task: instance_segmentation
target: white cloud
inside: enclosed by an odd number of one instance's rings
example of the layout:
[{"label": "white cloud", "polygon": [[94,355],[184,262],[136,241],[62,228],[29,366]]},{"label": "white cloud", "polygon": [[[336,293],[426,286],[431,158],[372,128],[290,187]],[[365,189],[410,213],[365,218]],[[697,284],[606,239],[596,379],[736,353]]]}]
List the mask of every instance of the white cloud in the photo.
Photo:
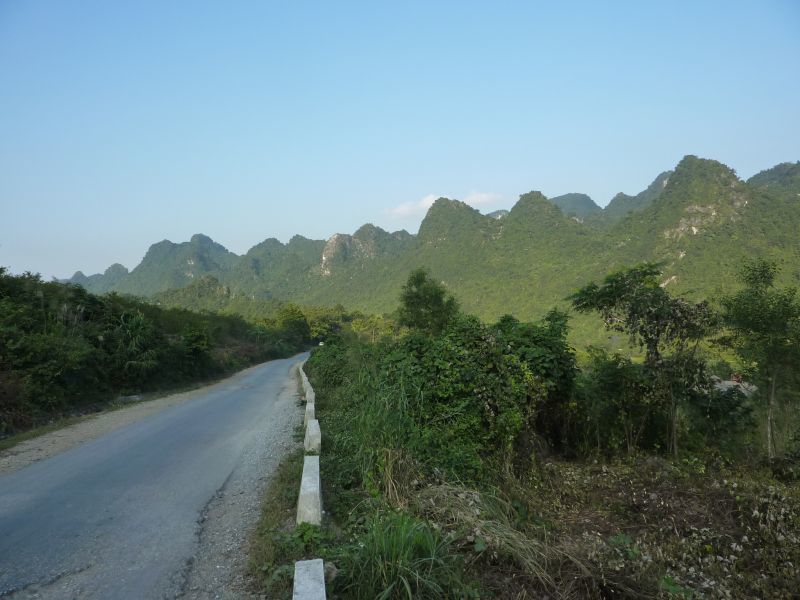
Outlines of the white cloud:
[{"label": "white cloud", "polygon": [[477,206],[491,204],[499,202],[502,198],[500,194],[489,192],[470,191],[464,199],[463,201],[467,204],[474,207]]},{"label": "white cloud", "polygon": [[402,218],[408,218],[425,214],[427,211],[440,196],[435,194],[428,194],[420,200],[415,202],[406,202],[388,210],[389,214],[395,217]]},{"label": "white cloud", "polygon": [[[443,196],[436,194],[429,194],[418,201],[414,201],[406,202],[387,210],[390,215],[396,218],[410,218],[424,215],[437,199]],[[463,200],[467,204],[474,207],[484,205],[494,204],[502,200],[502,196],[496,193],[488,192],[470,191]]]}]

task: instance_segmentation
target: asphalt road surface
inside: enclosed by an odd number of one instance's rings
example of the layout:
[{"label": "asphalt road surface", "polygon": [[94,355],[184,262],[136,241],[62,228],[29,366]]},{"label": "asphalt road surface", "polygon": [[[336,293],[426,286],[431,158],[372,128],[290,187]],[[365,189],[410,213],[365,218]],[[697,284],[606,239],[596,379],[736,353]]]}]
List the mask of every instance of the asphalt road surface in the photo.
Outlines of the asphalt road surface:
[{"label": "asphalt road surface", "polygon": [[[294,368],[306,355],[265,363],[194,398],[20,470],[0,477],[0,598],[61,598],[145,599],[201,596],[187,587],[195,557],[215,549],[202,548],[205,514],[210,504],[222,494],[228,481],[263,480],[264,460],[286,451],[287,440],[300,415]],[[203,597],[228,597],[205,590]]]}]

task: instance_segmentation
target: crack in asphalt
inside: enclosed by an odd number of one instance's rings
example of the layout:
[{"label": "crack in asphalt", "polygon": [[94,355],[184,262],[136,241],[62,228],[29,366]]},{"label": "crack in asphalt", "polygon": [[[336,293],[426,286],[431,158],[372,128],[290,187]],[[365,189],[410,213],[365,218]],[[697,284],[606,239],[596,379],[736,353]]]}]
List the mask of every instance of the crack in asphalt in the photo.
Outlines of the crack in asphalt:
[{"label": "crack in asphalt", "polygon": [[10,598],[14,596],[21,598],[20,594],[25,594],[34,593],[35,595],[27,597],[36,598],[40,598],[39,594],[47,589],[47,588],[59,583],[66,578],[80,574],[92,568],[95,564],[91,563],[77,568],[68,569],[58,573],[46,581],[36,581],[16,587],[0,591],[0,598]]}]

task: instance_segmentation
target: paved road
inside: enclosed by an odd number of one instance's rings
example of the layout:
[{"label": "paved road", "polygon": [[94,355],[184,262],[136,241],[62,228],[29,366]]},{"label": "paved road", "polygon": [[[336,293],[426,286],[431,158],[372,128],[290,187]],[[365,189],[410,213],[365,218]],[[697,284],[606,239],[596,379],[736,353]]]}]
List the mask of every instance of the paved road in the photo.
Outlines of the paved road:
[{"label": "paved road", "polygon": [[27,598],[176,598],[185,593],[187,575],[198,549],[204,510],[256,447],[285,448],[287,424],[299,418],[293,368],[305,355],[293,358],[266,363],[200,396],[16,472],[0,477],[0,597]]}]

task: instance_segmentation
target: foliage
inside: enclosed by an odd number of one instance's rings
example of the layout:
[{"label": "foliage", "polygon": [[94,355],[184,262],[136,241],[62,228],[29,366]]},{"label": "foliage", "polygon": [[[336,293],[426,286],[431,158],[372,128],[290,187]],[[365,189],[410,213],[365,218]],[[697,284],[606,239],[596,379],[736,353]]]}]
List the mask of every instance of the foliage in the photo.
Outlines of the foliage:
[{"label": "foliage", "polygon": [[[382,592],[442,596],[438,591],[409,591],[403,569],[418,528],[439,537],[442,563],[461,565],[459,583],[478,578],[480,596],[576,598],[790,597],[797,585],[800,501],[794,484],[797,460],[788,453],[767,471],[733,466],[730,459],[750,431],[751,403],[741,391],[713,388],[699,343],[717,324],[707,305],[673,297],[658,282],[657,268],[647,265],[611,275],[604,283],[582,289],[583,306],[603,309],[608,320],[646,349],[642,360],[592,347],[580,372],[567,338],[567,315],[554,310],[538,323],[522,323],[508,315],[492,326],[461,314],[436,334],[387,328],[382,336],[345,330],[314,351],[306,367],[317,393],[317,416],[325,422],[324,494],[339,537],[319,552],[342,568],[333,586],[342,597],[374,597]],[[670,461],[642,454],[663,452],[665,430],[681,435],[683,454]],[[435,544],[426,543],[424,554],[433,556]]]},{"label": "foliage", "polygon": [[[496,469],[470,487],[453,481],[454,472],[445,453],[425,452],[426,439],[413,417],[418,408],[402,388],[395,388],[388,364],[397,365],[401,349],[418,349],[419,340],[434,342],[426,336],[414,336],[375,345],[345,335],[314,351],[307,367],[317,393],[318,416],[326,422],[325,491],[329,510],[348,533],[320,551],[341,570],[333,586],[341,597],[374,597],[387,588],[406,594],[401,574],[414,535],[394,523],[395,519],[438,533],[447,543],[440,556],[444,562],[465,564],[466,574],[480,579],[481,595],[548,595],[552,598],[693,596],[726,597],[780,597],[795,588],[800,510],[796,488],[757,478],[751,471],[733,471],[725,461],[692,457],[672,463],[656,458],[637,458],[624,462],[569,462],[541,457],[516,476]],[[615,405],[616,411],[597,424],[601,436],[618,435],[616,446],[625,447],[623,418],[635,425],[648,409],[627,416],[628,401],[637,398],[636,385],[646,385],[643,365],[595,351],[595,365],[580,379],[599,377],[597,392],[614,390],[616,380],[632,380],[633,389]],[[387,525],[382,521],[387,513],[374,508],[387,505],[403,511]],[[430,389],[451,389],[453,381],[441,388],[441,372],[427,380]],[[472,441],[467,434],[447,442],[471,449]],[[650,423],[645,435],[657,440],[660,428]],[[482,332],[461,323],[461,335]],[[505,318],[502,328],[518,326]],[[453,326],[440,337],[454,337]],[[391,363],[380,361],[391,353]],[[723,405],[707,408],[722,411]]]},{"label": "foliage", "polygon": [[364,336],[373,343],[377,341],[391,336],[396,333],[396,325],[394,321],[383,316],[371,315],[365,315],[358,313],[353,317],[351,324],[352,330],[357,334]]},{"label": "foliage", "polygon": [[668,413],[670,428],[669,447],[677,456],[678,444],[679,411],[682,403],[710,388],[704,361],[697,356],[698,343],[715,327],[715,315],[706,302],[693,303],[682,298],[673,297],[659,282],[661,271],[657,265],[647,263],[607,275],[602,284],[591,283],[572,295],[570,299],[577,310],[583,312],[598,311],[607,328],[628,334],[632,343],[644,349],[647,385],[641,390],[649,394],[651,408]]},{"label": "foliage", "polygon": [[766,446],[769,458],[775,457],[774,430],[774,411],[779,397],[795,400],[797,395],[788,393],[796,389],[797,379],[800,375],[796,367],[800,359],[800,300],[794,287],[777,288],[774,282],[779,269],[774,262],[759,259],[745,265],[740,276],[745,288],[722,299],[724,321],[731,334],[721,340],[735,350],[748,374],[754,377],[759,387],[759,395],[767,405],[766,426]]},{"label": "foliage", "polygon": [[277,322],[278,327],[283,333],[285,338],[290,345],[297,347],[302,347],[308,344],[311,338],[311,331],[307,320],[301,309],[297,305],[291,304],[287,304],[278,311]]},{"label": "foliage", "polygon": [[0,436],[37,425],[54,417],[84,412],[119,395],[176,386],[182,383],[216,376],[261,360],[287,355],[302,349],[308,337],[275,335],[238,317],[196,313],[176,308],[165,309],[114,294],[98,297],[78,286],[53,282],[47,283],[29,273],[13,277],[0,267],[0,399]]},{"label": "foliage", "polygon": [[398,313],[398,320],[400,324],[431,334],[439,334],[458,313],[458,305],[455,299],[446,293],[444,286],[431,279],[429,273],[423,269],[415,269],[410,275],[407,282],[403,287],[400,299],[401,303]]},{"label": "foliage", "polygon": [[615,454],[622,450],[631,455],[641,449],[653,449],[661,435],[662,429],[657,421],[658,414],[654,414],[654,399],[650,391],[644,367],[619,353],[609,354],[600,348],[589,348],[590,362],[579,378],[576,412],[577,425],[575,442],[582,453]]}]

